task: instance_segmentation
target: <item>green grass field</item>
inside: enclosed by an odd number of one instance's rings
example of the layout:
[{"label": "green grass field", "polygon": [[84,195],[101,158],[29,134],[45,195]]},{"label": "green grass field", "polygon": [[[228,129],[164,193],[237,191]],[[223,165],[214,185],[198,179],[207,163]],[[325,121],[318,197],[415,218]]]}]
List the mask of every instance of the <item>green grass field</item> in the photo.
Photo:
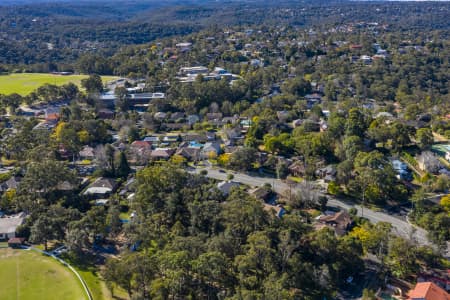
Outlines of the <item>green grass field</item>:
[{"label": "green grass field", "polygon": [[73,273],[67,268],[52,258],[43,255],[33,251],[5,249],[0,249],[0,278],[1,282],[0,295],[0,299],[7,300],[32,300],[36,299],[57,300],[86,300],[87,297],[80,283]]},{"label": "green grass field", "polygon": [[[33,73],[15,73],[8,75],[0,75],[0,94],[9,95],[7,94],[17,93],[23,96],[27,95],[39,87],[45,84],[49,84],[62,85],[71,82],[80,86],[81,80],[87,77],[87,75],[71,75],[65,76],[49,74]],[[118,77],[112,76],[102,76],[104,83]]]}]

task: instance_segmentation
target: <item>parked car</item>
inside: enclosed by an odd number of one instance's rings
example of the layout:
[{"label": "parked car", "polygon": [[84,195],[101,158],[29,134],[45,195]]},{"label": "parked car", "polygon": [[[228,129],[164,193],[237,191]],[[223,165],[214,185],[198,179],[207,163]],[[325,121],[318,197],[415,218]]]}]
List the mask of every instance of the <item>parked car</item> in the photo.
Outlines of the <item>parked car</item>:
[{"label": "parked car", "polygon": [[52,251],[52,253],[53,255],[58,256],[68,251],[68,248],[66,246],[62,246]]}]

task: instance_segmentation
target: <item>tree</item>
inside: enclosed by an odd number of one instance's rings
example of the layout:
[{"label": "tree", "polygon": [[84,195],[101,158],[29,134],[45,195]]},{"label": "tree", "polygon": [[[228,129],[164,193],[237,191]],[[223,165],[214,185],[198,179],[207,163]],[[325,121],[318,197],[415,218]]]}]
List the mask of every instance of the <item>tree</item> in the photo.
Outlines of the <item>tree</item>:
[{"label": "tree", "polygon": [[77,221],[70,224],[65,239],[68,250],[76,254],[76,255],[80,255],[83,253],[84,249],[88,248],[89,244],[89,236],[85,229],[81,226],[79,226],[83,223]]},{"label": "tree", "polygon": [[48,249],[48,241],[54,238],[55,234],[55,230],[54,223],[46,214],[41,214],[37,220],[34,223],[31,228],[30,239],[33,243],[43,243],[45,251],[49,250]]},{"label": "tree", "polygon": [[310,208],[319,207],[321,204],[320,200],[321,196],[319,192],[316,190],[314,185],[309,181],[302,181],[298,186],[297,192],[293,197],[291,205],[297,208]]},{"label": "tree", "polygon": [[60,145],[63,145],[66,150],[73,155],[73,160],[75,160],[75,156],[77,156],[79,151],[81,150],[81,143],[79,137],[79,136],[76,131],[72,128],[67,126],[64,126],[60,133]]},{"label": "tree", "polygon": [[304,96],[309,93],[311,92],[311,83],[300,77],[296,77],[296,78],[286,81],[282,86],[282,92],[298,96]]},{"label": "tree", "polygon": [[247,147],[245,148],[239,149],[232,153],[229,159],[229,160],[228,164],[231,169],[247,171],[253,168],[253,165],[256,161],[256,156],[257,152],[256,150],[252,148]]},{"label": "tree", "polygon": [[[50,203],[56,200],[54,194],[58,189],[60,184],[66,182],[70,184],[76,184],[76,177],[74,173],[66,167],[64,163],[56,161],[50,159],[46,159],[41,162],[32,162],[28,164],[25,175],[18,189],[18,196],[25,197],[37,204],[39,198],[41,197],[45,199],[45,203]],[[33,204],[30,209],[35,206]]]},{"label": "tree", "polygon": [[356,157],[357,153],[363,149],[363,142],[361,138],[361,137],[352,135],[354,136],[346,136],[343,141],[343,149],[345,153],[345,158],[348,160],[352,160]]},{"label": "tree", "polygon": [[114,160],[115,162],[115,149],[112,145],[108,144],[107,144],[104,149],[107,161],[110,169],[109,171],[112,176],[115,176],[116,170]]},{"label": "tree", "polygon": [[363,291],[362,299],[360,300],[376,300],[377,298],[375,292],[373,290],[367,289],[365,288]]},{"label": "tree", "polygon": [[353,109],[350,109],[346,123],[345,128],[346,135],[350,136],[351,135],[356,136],[363,137],[365,131],[367,127],[366,128],[366,123],[365,118],[363,114],[360,110],[356,108],[351,108]]},{"label": "tree", "polygon": [[128,95],[127,89],[124,87],[116,87],[116,90],[115,88],[114,93],[116,97],[116,102],[115,104],[119,111],[125,112],[128,111],[129,108]]},{"label": "tree", "polygon": [[194,272],[195,272],[209,297],[214,297],[218,292],[222,290],[226,290],[232,287],[235,280],[230,270],[231,265],[229,259],[222,253],[215,251],[210,251],[202,254],[196,259],[192,263]]},{"label": "tree", "polygon": [[102,206],[95,206],[90,209],[82,219],[77,223],[78,228],[81,228],[86,231],[90,240],[94,242],[97,239],[101,239],[105,237],[107,227],[106,220],[106,209]]},{"label": "tree", "polygon": [[117,173],[116,171],[117,176],[123,178],[127,178],[131,170],[130,166],[129,166],[127,158],[124,152],[122,151],[121,150],[119,157],[119,163],[117,169]]},{"label": "tree", "polygon": [[440,204],[447,213],[450,213],[450,195],[445,195],[447,196],[443,196],[440,201]]},{"label": "tree", "polygon": [[414,133],[413,131],[414,130],[409,127],[403,124],[397,122],[393,124],[393,125],[390,129],[390,133],[392,145],[392,149],[398,152],[399,151],[404,147],[410,144],[411,140],[410,139],[410,135]]},{"label": "tree", "polygon": [[383,154],[377,151],[370,152],[359,152],[356,157],[354,163],[355,171],[356,175],[353,181],[349,184],[351,189],[358,193],[362,199],[364,205],[365,201],[372,203],[381,203],[395,196],[398,199],[403,192],[397,187],[397,180],[395,176],[395,172],[391,164],[386,159]]},{"label": "tree", "polygon": [[102,80],[100,76],[96,74],[92,75],[91,74],[88,78],[84,79],[82,79],[81,84],[83,88],[85,88],[88,93],[93,93],[91,94],[97,93],[101,93],[103,90],[103,84]]},{"label": "tree", "polygon": [[106,221],[108,225],[110,235],[114,237],[115,236],[121,231],[122,227],[122,223],[120,217],[120,211],[116,205],[112,205],[108,210],[108,213],[106,217]]},{"label": "tree", "polygon": [[261,231],[259,232],[255,232],[249,235],[247,244],[245,254],[239,255],[235,258],[235,264],[237,269],[240,282],[242,288],[248,290],[260,290],[262,286],[263,280],[266,274],[272,273],[275,269],[276,264],[273,259],[275,250],[271,248],[271,242],[266,233]]},{"label": "tree", "polygon": [[430,128],[421,128],[417,130],[416,135],[416,140],[419,146],[422,150],[428,149],[433,145],[434,141],[433,133],[432,132]]},{"label": "tree", "polygon": [[276,165],[276,174],[278,179],[285,179],[287,176],[289,172],[288,166],[286,162],[279,160]]},{"label": "tree", "polygon": [[383,262],[386,255],[388,251],[388,242],[389,242],[392,225],[388,223],[384,222],[380,222],[372,226],[370,223],[365,223],[360,226],[355,227],[350,234],[351,237],[356,237],[360,241],[363,248],[366,253],[370,253],[375,255]]},{"label": "tree", "polygon": [[389,242],[389,248],[387,258],[387,263],[393,275],[397,277],[404,278],[410,275],[417,274],[419,267],[416,247],[406,240],[402,238],[398,237],[393,237]]}]

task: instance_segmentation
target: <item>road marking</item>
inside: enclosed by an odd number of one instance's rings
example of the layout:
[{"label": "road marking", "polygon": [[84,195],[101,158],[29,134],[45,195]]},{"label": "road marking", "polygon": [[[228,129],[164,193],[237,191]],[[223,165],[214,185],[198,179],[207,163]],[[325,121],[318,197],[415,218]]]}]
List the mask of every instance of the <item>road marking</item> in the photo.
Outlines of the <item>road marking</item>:
[{"label": "road marking", "polygon": [[16,259],[16,299],[19,300],[20,298],[20,285],[19,287],[20,281],[20,273],[19,260],[19,256],[17,256]]}]

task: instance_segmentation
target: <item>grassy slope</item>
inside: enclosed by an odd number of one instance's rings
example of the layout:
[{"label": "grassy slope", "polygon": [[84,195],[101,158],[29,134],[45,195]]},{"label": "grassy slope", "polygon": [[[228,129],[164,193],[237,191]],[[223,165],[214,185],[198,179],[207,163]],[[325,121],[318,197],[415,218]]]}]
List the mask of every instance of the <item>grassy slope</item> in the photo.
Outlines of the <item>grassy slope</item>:
[{"label": "grassy slope", "polygon": [[5,249],[0,249],[0,282],[2,282],[0,290],[0,299],[19,299],[23,300],[32,299],[61,300],[59,299],[72,300],[83,300],[88,299],[80,283],[73,273],[61,264],[53,259],[32,251]]},{"label": "grassy slope", "polygon": [[[50,84],[62,85],[71,82],[80,85],[82,79],[87,77],[87,75],[71,75],[65,76],[48,74],[30,73],[14,73],[16,74],[4,75],[0,75],[0,94],[7,94],[17,93],[21,95],[26,95],[30,93],[39,87],[47,83]],[[102,76],[104,82],[105,82],[118,77],[108,76]]]},{"label": "grassy slope", "polygon": [[96,267],[92,262],[92,258],[86,257],[82,259],[78,259],[72,256],[68,255],[64,255],[62,258],[67,262],[71,264],[77,271],[86,283],[91,293],[94,300],[99,300],[120,299],[127,300],[128,297],[125,291],[118,287],[114,288],[114,297],[100,276],[99,271]]}]

